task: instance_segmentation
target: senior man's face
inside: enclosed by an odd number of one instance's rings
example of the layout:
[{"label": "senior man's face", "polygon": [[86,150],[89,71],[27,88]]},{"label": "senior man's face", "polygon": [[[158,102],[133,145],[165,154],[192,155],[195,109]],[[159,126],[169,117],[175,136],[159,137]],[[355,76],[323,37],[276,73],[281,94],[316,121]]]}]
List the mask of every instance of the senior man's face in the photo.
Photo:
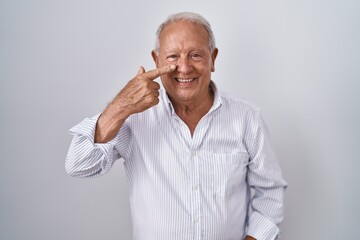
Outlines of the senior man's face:
[{"label": "senior man's face", "polygon": [[211,73],[215,70],[214,66],[217,53],[217,48],[211,54],[209,47],[209,40],[207,31],[200,25],[184,21],[168,24],[160,34],[160,45],[158,55],[154,52],[152,54],[157,67],[173,64],[177,66],[176,70],[161,77],[162,82],[171,100],[177,103],[193,103],[205,100],[209,95],[209,85],[211,78]]}]

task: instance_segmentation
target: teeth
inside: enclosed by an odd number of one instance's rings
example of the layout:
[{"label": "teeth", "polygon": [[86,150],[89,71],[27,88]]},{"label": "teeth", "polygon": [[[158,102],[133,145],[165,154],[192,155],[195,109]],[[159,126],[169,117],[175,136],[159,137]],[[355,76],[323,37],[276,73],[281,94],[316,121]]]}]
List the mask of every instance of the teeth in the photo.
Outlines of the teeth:
[{"label": "teeth", "polygon": [[177,78],[177,82],[178,81],[182,83],[185,83],[190,82],[194,80],[194,78],[189,79],[185,79]]}]

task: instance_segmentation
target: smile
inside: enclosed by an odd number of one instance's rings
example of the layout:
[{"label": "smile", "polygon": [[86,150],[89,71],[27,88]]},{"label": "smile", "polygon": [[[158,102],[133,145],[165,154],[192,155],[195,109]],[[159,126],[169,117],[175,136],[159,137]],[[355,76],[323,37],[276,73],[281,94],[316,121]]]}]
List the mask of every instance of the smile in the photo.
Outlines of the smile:
[{"label": "smile", "polygon": [[193,81],[194,80],[196,79],[194,78],[175,78],[175,80],[181,83],[188,83]]}]

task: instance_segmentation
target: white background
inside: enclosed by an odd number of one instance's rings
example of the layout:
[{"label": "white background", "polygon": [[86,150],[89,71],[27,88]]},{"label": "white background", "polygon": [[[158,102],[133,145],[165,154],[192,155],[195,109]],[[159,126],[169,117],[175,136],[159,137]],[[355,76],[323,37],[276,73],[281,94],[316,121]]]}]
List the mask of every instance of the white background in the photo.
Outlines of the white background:
[{"label": "white background", "polygon": [[132,237],[126,177],[120,160],[108,175],[92,180],[74,179],[65,174],[64,161],[71,139],[68,129],[86,117],[97,114],[138,70],[139,64],[150,70],[154,66],[150,54],[154,44],[154,36],[158,25],[170,14],[181,11],[193,11],[201,14],[211,22],[217,41],[219,54],[213,79],[222,90],[249,101],[261,108],[272,137],[284,175],[289,185],[286,195],[286,216],[282,226],[282,239],[298,240],[309,239],[358,239],[360,234],[360,173],[359,155],[360,131],[360,2],[356,0],[300,1],[189,1],[90,1],[0,0],[0,152],[1,156],[0,181],[0,240],[18,240],[127,239]]}]

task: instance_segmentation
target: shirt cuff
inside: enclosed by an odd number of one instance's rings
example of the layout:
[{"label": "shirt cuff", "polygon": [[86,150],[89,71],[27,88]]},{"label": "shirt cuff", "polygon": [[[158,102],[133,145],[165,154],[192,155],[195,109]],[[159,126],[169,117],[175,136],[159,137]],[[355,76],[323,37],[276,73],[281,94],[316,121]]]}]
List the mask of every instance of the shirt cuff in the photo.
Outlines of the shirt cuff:
[{"label": "shirt cuff", "polygon": [[94,142],[94,135],[96,127],[96,124],[100,115],[101,114],[98,114],[90,118],[86,118],[81,122],[75,126],[70,129],[69,132],[73,135],[80,135],[85,137]]},{"label": "shirt cuff", "polygon": [[278,239],[278,238],[280,234],[280,229],[271,220],[257,212],[252,212],[249,218],[249,222],[247,230],[247,235],[251,236],[258,240],[273,240]]},{"label": "shirt cuff", "polygon": [[92,144],[92,148],[95,149],[100,149],[106,157],[110,155],[117,141],[117,136],[116,136],[111,140],[105,143],[94,143],[94,139],[97,121],[100,116],[100,114],[98,114],[90,118],[85,118],[83,121],[72,128],[68,131],[73,135],[75,135],[86,138],[88,143]]}]

